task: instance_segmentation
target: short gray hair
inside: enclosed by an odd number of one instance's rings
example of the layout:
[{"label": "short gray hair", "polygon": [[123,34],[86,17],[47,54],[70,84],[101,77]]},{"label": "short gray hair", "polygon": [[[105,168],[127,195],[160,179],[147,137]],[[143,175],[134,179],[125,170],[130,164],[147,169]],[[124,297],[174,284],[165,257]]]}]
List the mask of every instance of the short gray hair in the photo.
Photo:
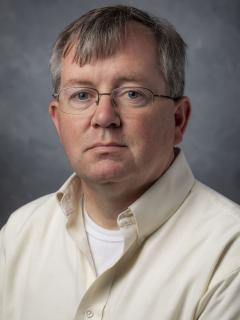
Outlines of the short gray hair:
[{"label": "short gray hair", "polygon": [[50,62],[50,66],[54,92],[58,92],[60,86],[61,76],[61,59],[66,56],[73,47],[75,47],[75,55],[73,61],[82,66],[94,60],[107,58],[115,53],[119,48],[120,44],[125,38],[127,34],[126,28],[129,22],[137,22],[143,25],[149,29],[155,37],[158,49],[159,63],[160,69],[166,83],[170,96],[174,98],[180,97],[184,95],[185,75],[186,49],[186,45],[183,39],[171,24],[164,19],[160,19],[134,7],[119,5],[99,8],[89,11],[66,27],[63,32],[59,34],[52,51]]}]

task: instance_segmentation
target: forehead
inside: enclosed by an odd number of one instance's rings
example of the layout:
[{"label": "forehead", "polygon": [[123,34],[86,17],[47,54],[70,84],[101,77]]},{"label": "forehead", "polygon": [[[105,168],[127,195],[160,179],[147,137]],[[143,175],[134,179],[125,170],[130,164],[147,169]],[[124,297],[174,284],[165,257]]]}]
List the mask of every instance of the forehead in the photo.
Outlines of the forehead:
[{"label": "forehead", "polygon": [[132,22],[127,25],[125,38],[114,51],[112,55],[102,58],[92,58],[90,62],[83,65],[78,64],[74,59],[76,50],[74,46],[72,48],[65,57],[62,58],[61,69],[61,79],[63,84],[71,78],[81,79],[85,78],[96,79],[103,77],[108,81],[107,77],[120,78],[132,78],[137,80],[152,77],[156,75],[161,76],[160,67],[158,61],[158,51],[156,41],[150,29],[136,22]]}]

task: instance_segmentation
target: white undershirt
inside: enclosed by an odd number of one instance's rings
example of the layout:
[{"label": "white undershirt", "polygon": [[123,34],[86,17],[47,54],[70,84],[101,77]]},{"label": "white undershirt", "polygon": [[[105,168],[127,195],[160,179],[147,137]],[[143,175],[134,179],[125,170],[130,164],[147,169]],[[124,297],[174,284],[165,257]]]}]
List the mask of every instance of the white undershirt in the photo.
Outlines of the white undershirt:
[{"label": "white undershirt", "polygon": [[103,228],[95,223],[84,210],[84,217],[85,227],[92,256],[93,258],[97,274],[99,275],[109,268],[118,260],[121,255],[123,251],[123,235],[119,229],[115,230],[111,230]]}]

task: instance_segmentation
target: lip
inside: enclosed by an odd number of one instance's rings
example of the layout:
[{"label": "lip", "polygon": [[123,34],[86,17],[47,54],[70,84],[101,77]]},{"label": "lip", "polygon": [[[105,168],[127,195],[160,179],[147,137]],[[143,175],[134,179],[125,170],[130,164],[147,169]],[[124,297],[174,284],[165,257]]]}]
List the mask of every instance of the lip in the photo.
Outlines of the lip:
[{"label": "lip", "polygon": [[126,147],[126,145],[119,143],[113,142],[109,142],[111,143],[97,143],[92,145],[88,148],[86,149],[88,150],[95,149],[104,150],[108,150],[108,151],[112,150]]}]

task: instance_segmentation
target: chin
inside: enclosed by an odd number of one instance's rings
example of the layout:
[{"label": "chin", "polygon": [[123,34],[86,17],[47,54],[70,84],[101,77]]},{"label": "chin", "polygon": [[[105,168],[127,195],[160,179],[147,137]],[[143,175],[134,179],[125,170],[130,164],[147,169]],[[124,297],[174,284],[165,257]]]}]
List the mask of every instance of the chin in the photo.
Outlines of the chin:
[{"label": "chin", "polygon": [[126,178],[129,174],[129,172],[124,165],[120,163],[110,162],[106,162],[104,163],[99,163],[95,165],[89,166],[88,167],[84,172],[82,170],[76,171],[78,172],[78,176],[84,180],[93,183],[101,184],[119,182],[126,179]]}]

